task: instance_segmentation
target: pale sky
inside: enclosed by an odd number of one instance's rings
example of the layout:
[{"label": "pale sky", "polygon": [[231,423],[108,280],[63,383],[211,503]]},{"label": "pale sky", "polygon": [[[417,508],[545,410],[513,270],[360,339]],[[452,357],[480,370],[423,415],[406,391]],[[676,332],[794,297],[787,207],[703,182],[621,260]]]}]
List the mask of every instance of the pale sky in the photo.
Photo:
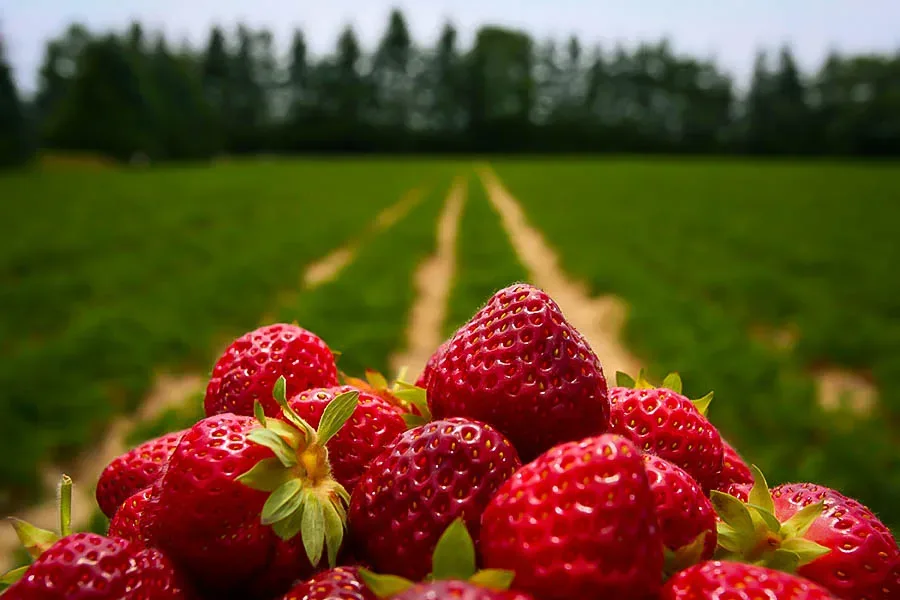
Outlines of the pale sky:
[{"label": "pale sky", "polygon": [[754,52],[760,45],[773,48],[788,41],[804,70],[816,69],[830,48],[851,52],[875,51],[900,52],[900,0],[565,0],[247,0],[0,0],[0,26],[18,82],[28,91],[33,90],[46,39],[59,33],[72,21],[79,20],[92,30],[122,29],[134,18],[151,28],[163,28],[172,42],[186,38],[202,48],[213,22],[230,29],[239,22],[272,29],[281,50],[286,52],[293,27],[302,27],[314,52],[330,52],[340,28],[352,22],[363,44],[370,49],[382,34],[391,7],[402,8],[417,43],[431,44],[447,18],[459,28],[461,44],[468,45],[477,26],[489,23],[524,29],[540,40],[551,35],[561,40],[574,33],[587,45],[599,42],[608,48],[619,41],[626,45],[668,37],[677,51],[718,58],[718,63],[745,82],[751,70]]}]

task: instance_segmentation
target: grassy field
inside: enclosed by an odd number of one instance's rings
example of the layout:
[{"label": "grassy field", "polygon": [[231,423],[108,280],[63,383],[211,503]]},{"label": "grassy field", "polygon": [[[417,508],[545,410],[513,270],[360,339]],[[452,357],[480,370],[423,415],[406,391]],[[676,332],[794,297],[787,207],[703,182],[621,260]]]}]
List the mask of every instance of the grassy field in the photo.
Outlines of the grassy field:
[{"label": "grassy field", "polygon": [[[263,314],[281,307],[271,306],[279,291],[297,289],[304,266],[364,232],[377,214],[415,186],[442,187],[452,174],[440,163],[288,161],[135,171],[65,169],[8,175],[0,179],[4,216],[0,221],[0,408],[0,454],[17,459],[0,461],[0,488],[7,503],[35,490],[39,464],[60,459],[94,438],[115,414],[132,409],[147,391],[157,368],[207,370],[223,343],[258,324]],[[388,255],[405,253],[400,237],[381,253],[387,270]],[[397,277],[389,268],[385,277]]]},{"label": "grassy field", "polygon": [[[894,241],[900,217],[900,170],[891,166],[730,162],[597,160],[590,161],[495,162],[496,171],[552,245],[559,249],[565,270],[589,283],[594,293],[616,293],[632,307],[625,337],[629,346],[649,362],[657,376],[672,369],[682,372],[688,392],[698,397],[711,388],[717,392],[710,418],[775,481],[806,479],[833,485],[865,501],[897,527],[900,523],[900,391],[891,383],[900,380],[900,283],[894,272],[900,259],[900,247]],[[856,369],[876,382],[881,397],[869,417],[822,412],[816,401],[812,373],[824,364]],[[775,332],[793,328],[798,335],[793,348],[780,348],[753,334],[761,329]]]}]

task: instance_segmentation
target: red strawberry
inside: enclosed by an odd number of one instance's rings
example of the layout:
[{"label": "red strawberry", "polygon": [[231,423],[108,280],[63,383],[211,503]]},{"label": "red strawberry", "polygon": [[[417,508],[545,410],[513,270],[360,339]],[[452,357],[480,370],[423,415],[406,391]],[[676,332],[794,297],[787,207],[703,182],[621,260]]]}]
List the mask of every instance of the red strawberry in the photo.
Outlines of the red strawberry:
[{"label": "red strawberry", "polygon": [[495,590],[467,582],[451,580],[417,584],[398,594],[391,596],[391,600],[443,600],[447,599],[458,600],[533,600],[531,596],[520,592],[500,590]]},{"label": "red strawberry", "polygon": [[115,537],[137,543],[144,543],[141,527],[141,519],[146,508],[151,499],[153,488],[149,487],[138,492],[125,501],[110,522],[108,533],[109,537]]},{"label": "red strawberry", "polygon": [[[674,567],[686,566],[712,557],[716,547],[716,513],[711,503],[695,480],[682,469],[657,456],[646,454],[642,456],[656,504],[656,512],[664,545],[675,554]],[[704,537],[698,541],[698,536]]]},{"label": "red strawberry", "polygon": [[512,441],[524,461],[528,461],[556,444],[605,432],[608,426],[609,408],[607,385],[599,360],[581,334],[566,321],[558,305],[543,291],[527,284],[519,284],[502,289],[492,296],[485,307],[480,310],[452,336],[437,363],[427,389],[428,403],[435,418],[462,416],[492,424]]},{"label": "red strawberry", "polygon": [[211,595],[229,593],[243,597],[270,597],[286,592],[295,580],[313,575],[327,546],[329,563],[333,566],[342,540],[347,491],[332,478],[326,445],[355,409],[357,393],[339,395],[326,409],[317,432],[290,409],[284,398],[284,377],[280,377],[274,395],[283,408],[285,420],[262,417],[259,406],[257,419],[228,413],[202,419],[185,434],[158,483],[141,522],[147,541],[165,552],[195,580],[202,591]]},{"label": "red strawberry", "polygon": [[828,591],[821,587],[800,577],[758,566],[724,561],[709,561],[691,567],[678,573],[666,582],[659,597],[664,600],[834,600]]},{"label": "red strawberry", "polygon": [[278,600],[376,600],[376,596],[359,578],[357,568],[340,566],[320,573],[312,578],[297,585]]},{"label": "red strawberry", "polygon": [[332,468],[335,479],[351,493],[369,464],[390,442],[406,429],[402,411],[374,394],[349,386],[330,387],[303,391],[288,401],[291,408],[314,427],[318,426],[322,414],[326,407],[334,398],[343,393],[355,391],[359,394],[358,406],[353,414],[329,444]]},{"label": "red strawberry", "polygon": [[277,378],[284,376],[287,381],[287,394],[291,396],[309,388],[334,386],[338,384],[337,371],[334,356],[324,341],[314,334],[298,326],[279,323],[262,327],[245,334],[233,342],[216,362],[205,395],[204,405],[207,417],[227,412],[250,417],[253,413],[254,402],[259,400],[267,416],[278,417],[281,411],[270,395]]},{"label": "red strawberry", "polygon": [[748,505],[726,494],[713,492],[713,501],[724,523],[720,526],[720,544],[732,559],[756,563],[796,573],[828,589],[835,596],[848,600],[892,600],[900,597],[900,549],[890,531],[868,508],[830,488],[808,483],[779,485],[769,493],[764,476],[753,466],[755,484],[748,494]]},{"label": "red strawberry", "polygon": [[12,519],[16,533],[33,560],[31,564],[3,575],[3,582],[12,584],[3,594],[4,600],[185,600],[194,597],[185,580],[167,556],[159,550],[126,540],[92,533],[71,533],[70,528],[71,518],[72,480],[64,475],[59,490],[60,534],[37,528],[21,520]]},{"label": "red strawberry", "polygon": [[100,475],[96,491],[96,499],[102,511],[108,518],[112,518],[121,504],[136,493],[152,485],[160,475],[162,468],[177,446],[185,430],[170,433],[143,443],[112,461]]},{"label": "red strawberry", "polygon": [[515,449],[506,438],[491,426],[463,418],[451,418],[420,425],[402,433],[371,463],[352,494],[349,515],[350,531],[359,556],[380,571],[420,581],[430,570],[432,553],[440,536],[455,518],[464,517],[467,526],[477,540],[481,513],[496,490],[521,464]]},{"label": "red strawberry", "polygon": [[695,402],[682,395],[680,378],[674,374],[667,377],[662,387],[654,388],[640,374],[636,383],[626,375],[619,372],[617,378],[619,385],[610,389],[609,397],[611,406],[610,431],[626,436],[645,452],[653,453],[682,468],[697,481],[706,492],[715,487],[722,471],[724,450],[721,436],[704,415],[706,407],[711,399],[711,394]]},{"label": "red strawberry", "polygon": [[416,386],[427,390],[430,382],[434,375],[439,360],[446,350],[449,344],[449,340],[445,340],[429,358],[415,383]]},{"label": "red strawberry", "polygon": [[516,574],[515,587],[544,600],[565,600],[577,598],[612,598],[624,600],[652,597],[659,590],[663,569],[663,544],[656,516],[654,498],[640,452],[630,441],[620,435],[604,434],[554,447],[517,471],[491,500],[482,517],[481,549],[486,567],[512,570]]},{"label": "red strawberry", "polygon": [[753,484],[753,478],[749,467],[733,447],[724,439],[722,441],[724,450],[723,459],[723,467],[719,477],[718,483],[715,489],[728,493],[733,484]]}]

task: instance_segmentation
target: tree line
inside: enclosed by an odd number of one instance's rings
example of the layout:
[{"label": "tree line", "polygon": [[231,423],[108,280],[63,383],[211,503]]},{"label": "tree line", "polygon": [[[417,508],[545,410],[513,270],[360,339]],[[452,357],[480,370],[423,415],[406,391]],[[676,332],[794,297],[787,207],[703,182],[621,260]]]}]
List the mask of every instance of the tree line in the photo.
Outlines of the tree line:
[{"label": "tree line", "polygon": [[676,53],[666,39],[633,47],[586,45],[579,39],[537,40],[522,32],[487,25],[478,31],[470,48],[461,48],[453,25],[445,25],[434,47],[424,47],[413,41],[402,12],[394,10],[376,47],[366,51],[350,26],[340,32],[333,50],[323,57],[311,56],[302,30],[295,30],[287,56],[278,55],[271,32],[241,25],[232,30],[213,27],[203,48],[172,44],[161,32],[148,33],[138,22],[121,32],[96,34],[77,23],[47,43],[34,96],[25,100],[17,92],[0,46],[0,160],[7,164],[24,162],[36,148],[92,152],[123,160],[142,155],[152,160],[198,160],[222,154],[334,152],[374,153],[571,152],[871,156],[900,155],[900,55],[830,55],[815,73],[801,73],[789,47],[758,52],[749,89],[743,92],[715,61]]}]

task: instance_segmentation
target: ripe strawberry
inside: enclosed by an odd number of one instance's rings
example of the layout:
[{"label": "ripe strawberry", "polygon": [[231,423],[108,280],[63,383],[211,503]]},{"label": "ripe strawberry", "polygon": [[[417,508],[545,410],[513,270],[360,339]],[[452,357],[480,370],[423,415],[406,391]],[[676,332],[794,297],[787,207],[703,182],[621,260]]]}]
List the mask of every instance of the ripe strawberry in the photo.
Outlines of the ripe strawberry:
[{"label": "ripe strawberry", "polygon": [[416,386],[427,390],[430,382],[434,375],[439,360],[446,350],[449,344],[449,340],[445,340],[429,358],[421,373],[419,375],[415,383]]},{"label": "ripe strawberry", "polygon": [[319,573],[307,581],[298,584],[278,600],[376,600],[376,596],[362,581],[358,575],[358,569],[354,567],[341,566]]},{"label": "ripe strawberry", "polygon": [[695,402],[682,395],[680,379],[675,373],[667,377],[662,387],[655,388],[645,380],[642,372],[635,383],[626,375],[619,372],[617,376],[617,386],[610,389],[609,397],[611,406],[610,431],[626,436],[645,452],[653,453],[682,468],[698,482],[706,493],[717,485],[722,470],[724,450],[721,437],[718,432],[705,417],[705,409],[711,399],[711,393]]},{"label": "ripe strawberry", "polygon": [[153,488],[149,487],[138,492],[126,500],[111,520],[108,530],[108,536],[143,544],[144,542],[141,526],[141,520],[152,495]]},{"label": "ripe strawberry", "polygon": [[477,540],[481,513],[496,490],[521,464],[515,449],[506,438],[491,426],[463,418],[451,418],[420,425],[402,433],[371,463],[352,494],[349,515],[350,530],[358,555],[379,571],[403,576],[418,581],[429,572],[431,555],[440,536],[455,518],[464,517],[467,526]]},{"label": "ripe strawberry", "polygon": [[283,375],[287,381],[288,397],[309,388],[334,386],[338,384],[336,363],[333,354],[324,341],[314,334],[298,326],[279,323],[262,327],[245,334],[233,342],[216,362],[205,395],[204,404],[207,417],[228,412],[251,417],[257,400],[261,403],[267,416],[277,417],[281,414],[278,405],[271,397],[271,391],[277,379]]},{"label": "ripe strawberry", "polygon": [[286,592],[294,580],[312,575],[327,545],[329,564],[333,566],[342,541],[344,506],[349,494],[332,478],[326,443],[331,440],[356,407],[357,393],[340,394],[325,410],[317,432],[290,409],[284,397],[285,378],[278,378],[273,396],[283,408],[285,420],[263,417],[261,406],[257,406],[257,419],[228,413],[202,419],[185,434],[162,476],[157,482],[141,523],[148,542],[164,551],[193,578],[203,593],[268,598]]},{"label": "ripe strawberry", "polygon": [[890,531],[868,508],[830,488],[808,483],[780,485],[769,491],[763,474],[753,466],[754,483],[746,504],[731,496],[714,492],[712,500],[724,524],[720,525],[720,544],[727,553],[727,558],[752,562],[792,572],[819,584],[836,596],[848,600],[887,600],[900,597],[900,549]]},{"label": "ripe strawberry", "polygon": [[659,597],[664,600],[834,600],[828,591],[821,587],[800,577],[759,566],[723,561],[707,561],[679,572],[666,582]]},{"label": "ripe strawberry", "polygon": [[753,484],[753,478],[749,467],[737,452],[727,441],[723,439],[723,467],[719,477],[718,483],[715,489],[728,493],[733,484]]},{"label": "ripe strawberry", "polygon": [[11,571],[3,576],[3,581],[12,585],[3,593],[4,600],[185,600],[195,597],[187,582],[167,556],[159,550],[126,540],[92,533],[72,533],[70,529],[71,518],[72,480],[63,475],[59,490],[60,533],[39,529],[23,521],[12,519],[14,529],[33,561],[30,565]]},{"label": "ripe strawberry", "polygon": [[711,503],[695,480],[682,469],[657,456],[645,454],[642,457],[654,497],[661,535],[666,548],[675,555],[670,558],[675,568],[686,566],[712,557],[716,547],[716,513]]},{"label": "ripe strawberry", "polygon": [[448,340],[445,350],[437,361],[427,389],[428,404],[435,418],[466,417],[493,425],[512,441],[523,461],[528,461],[556,444],[605,432],[608,426],[609,410],[606,380],[599,360],[581,334],[566,321],[558,305],[542,290],[526,284],[518,284],[501,290]]},{"label": "ripe strawberry", "polygon": [[531,596],[520,592],[491,589],[464,581],[437,581],[439,582],[423,583],[417,584],[398,594],[391,596],[391,600],[442,600],[446,599],[461,600],[533,600]]},{"label": "ripe strawberry", "polygon": [[657,521],[654,498],[640,452],[628,439],[614,434],[604,434],[556,446],[518,470],[491,500],[482,517],[481,548],[485,567],[508,569],[516,572],[515,589],[526,591],[543,600],[560,600],[576,598],[614,598],[624,600],[651,597],[658,591],[662,578],[664,554],[662,538]]},{"label": "ripe strawberry", "polygon": [[96,491],[96,499],[102,511],[108,518],[112,518],[121,504],[136,493],[152,485],[160,475],[162,468],[177,446],[186,429],[149,440],[113,460],[100,475]]}]

